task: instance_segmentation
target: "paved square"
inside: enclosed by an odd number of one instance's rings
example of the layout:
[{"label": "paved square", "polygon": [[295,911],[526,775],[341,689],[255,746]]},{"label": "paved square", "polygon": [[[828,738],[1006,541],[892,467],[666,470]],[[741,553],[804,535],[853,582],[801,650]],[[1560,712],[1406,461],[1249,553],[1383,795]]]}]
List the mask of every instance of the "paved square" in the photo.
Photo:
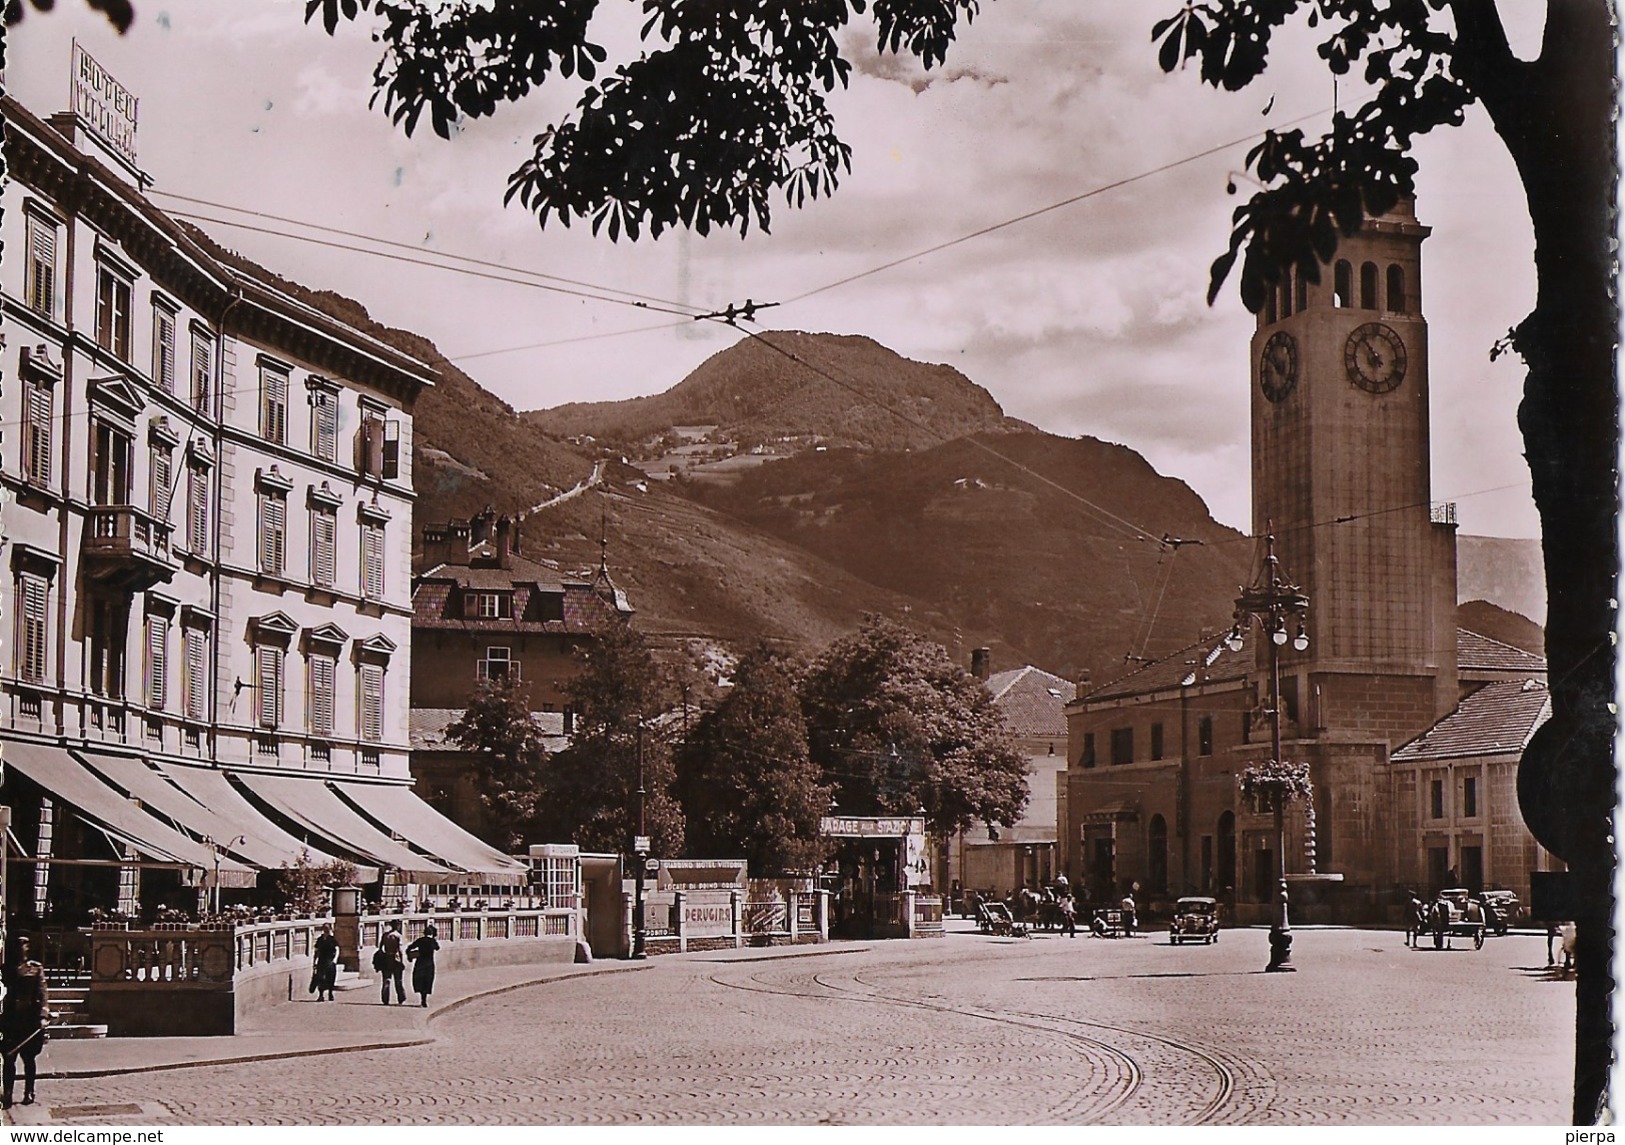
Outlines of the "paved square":
[{"label": "paved square", "polygon": [[[936,941],[841,944],[790,951],[735,951],[655,959],[644,972],[571,978],[474,1000],[434,1020],[432,1045],[43,1082],[40,1095],[50,1108],[139,1102],[143,1124],[1103,1123],[1108,1124],[1562,1124],[1569,1117],[1574,987],[1546,971],[1544,938],[1517,934],[1488,941],[1482,950],[1410,950],[1396,931],[1298,930],[1294,974],[1264,975],[1265,932],[1236,929],[1212,947],[1170,946],[1164,933],[1121,940],[1051,937],[1005,940],[958,932]],[[128,1123],[128,1117],[58,1116],[57,1124]]]}]

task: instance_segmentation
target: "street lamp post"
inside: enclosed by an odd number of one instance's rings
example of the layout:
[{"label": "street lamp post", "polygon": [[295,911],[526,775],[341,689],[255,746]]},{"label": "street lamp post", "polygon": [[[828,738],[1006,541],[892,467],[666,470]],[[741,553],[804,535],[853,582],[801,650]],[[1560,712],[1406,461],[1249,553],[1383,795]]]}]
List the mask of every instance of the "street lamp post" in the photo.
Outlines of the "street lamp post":
[{"label": "street lamp post", "polygon": [[246,841],[246,836],[241,834],[226,844],[219,844],[210,836],[203,836],[202,843],[213,851],[213,881],[211,885],[212,914],[220,915],[220,870],[223,854],[237,845]]},{"label": "street lamp post", "polygon": [[1290,641],[1295,651],[1305,651],[1309,643],[1304,617],[1310,603],[1297,587],[1283,578],[1275,552],[1272,524],[1266,538],[1266,556],[1261,576],[1253,586],[1242,589],[1236,601],[1235,622],[1225,642],[1234,653],[1242,650],[1247,622],[1257,619],[1268,639],[1270,690],[1271,755],[1262,768],[1249,769],[1244,778],[1252,782],[1252,793],[1260,806],[1267,801],[1273,809],[1278,885],[1275,909],[1270,932],[1271,955],[1266,970],[1276,972],[1294,970],[1290,963],[1292,936],[1290,929],[1284,817],[1285,805],[1306,782],[1305,769],[1284,762],[1282,755],[1279,651]]},{"label": "street lamp post", "polygon": [[637,771],[636,806],[637,828],[634,841],[635,875],[635,900],[634,907],[632,959],[646,959],[645,898],[645,867],[651,847],[646,831],[643,732],[643,720],[641,714],[638,721],[636,743]]}]

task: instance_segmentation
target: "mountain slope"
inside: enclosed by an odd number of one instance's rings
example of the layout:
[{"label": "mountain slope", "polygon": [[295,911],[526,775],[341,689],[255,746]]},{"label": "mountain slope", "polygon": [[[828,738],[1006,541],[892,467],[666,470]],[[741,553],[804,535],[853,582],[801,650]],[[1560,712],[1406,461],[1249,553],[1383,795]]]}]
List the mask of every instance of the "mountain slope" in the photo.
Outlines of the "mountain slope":
[{"label": "mountain slope", "polygon": [[[1253,548],[1245,537],[1213,521],[1201,499],[1182,482],[1161,476],[1133,450],[1088,438],[1072,440],[1041,433],[1012,433],[955,442],[907,454],[811,453],[743,472],[730,484],[678,481],[675,487],[694,499],[817,554],[867,582],[920,598],[964,628],[999,631],[1041,667],[1074,680],[1085,670],[1098,680],[1122,675],[1127,657],[1160,655],[1187,644],[1202,629],[1218,631],[1228,624],[1236,586],[1247,579]],[[1195,544],[1159,545],[1164,534]]]},{"label": "mountain slope", "polygon": [[557,436],[589,435],[607,442],[631,444],[666,433],[672,426],[713,425],[745,447],[782,437],[816,437],[829,443],[890,450],[923,448],[970,433],[1014,425],[987,391],[950,367],[916,362],[902,357],[866,337],[775,331],[739,342],[709,358],[675,386],[661,394],[615,402],[573,403],[524,415],[534,424]]}]

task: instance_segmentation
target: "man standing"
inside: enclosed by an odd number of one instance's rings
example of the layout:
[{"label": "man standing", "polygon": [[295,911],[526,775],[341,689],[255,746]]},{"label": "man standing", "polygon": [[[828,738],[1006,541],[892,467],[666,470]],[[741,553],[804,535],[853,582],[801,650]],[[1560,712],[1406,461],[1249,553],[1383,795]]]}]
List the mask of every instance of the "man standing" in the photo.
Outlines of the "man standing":
[{"label": "man standing", "polygon": [[382,975],[381,1003],[389,1005],[390,986],[393,981],[396,995],[396,1004],[403,1004],[405,993],[403,976],[405,964],[401,923],[398,919],[390,922],[380,939],[379,947],[375,963]]},{"label": "man standing", "polygon": [[0,1094],[0,1107],[11,1108],[13,1101],[17,1057],[22,1057],[24,1068],[24,1105],[34,1104],[35,1097],[36,1061],[45,1040],[44,1028],[49,1022],[48,995],[43,966],[31,958],[29,937],[21,935],[17,940],[13,957],[4,968],[5,999],[0,1008],[0,1056],[3,1060],[3,1090]]}]

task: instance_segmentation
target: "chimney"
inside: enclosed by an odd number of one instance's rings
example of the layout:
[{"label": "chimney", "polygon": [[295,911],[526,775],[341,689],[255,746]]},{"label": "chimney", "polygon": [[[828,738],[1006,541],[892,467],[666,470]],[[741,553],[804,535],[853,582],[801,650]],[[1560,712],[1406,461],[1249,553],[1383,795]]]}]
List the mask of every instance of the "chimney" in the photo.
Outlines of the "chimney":
[{"label": "chimney", "polygon": [[449,538],[450,530],[446,527],[424,526],[422,530],[422,544],[424,568],[433,568],[448,561],[451,557]]},{"label": "chimney", "polygon": [[494,545],[496,552],[498,567],[504,569],[512,568],[513,538],[513,521],[505,515],[496,520]]},{"label": "chimney", "polygon": [[990,677],[990,649],[986,647],[979,647],[972,650],[971,661],[971,674],[985,683]]},{"label": "chimney", "polygon": [[483,512],[470,519],[471,533],[469,547],[472,549],[492,538],[496,515],[493,507],[488,506]]},{"label": "chimney", "polygon": [[1079,676],[1075,684],[1074,698],[1083,699],[1091,690],[1091,673],[1087,669],[1079,670]]}]

